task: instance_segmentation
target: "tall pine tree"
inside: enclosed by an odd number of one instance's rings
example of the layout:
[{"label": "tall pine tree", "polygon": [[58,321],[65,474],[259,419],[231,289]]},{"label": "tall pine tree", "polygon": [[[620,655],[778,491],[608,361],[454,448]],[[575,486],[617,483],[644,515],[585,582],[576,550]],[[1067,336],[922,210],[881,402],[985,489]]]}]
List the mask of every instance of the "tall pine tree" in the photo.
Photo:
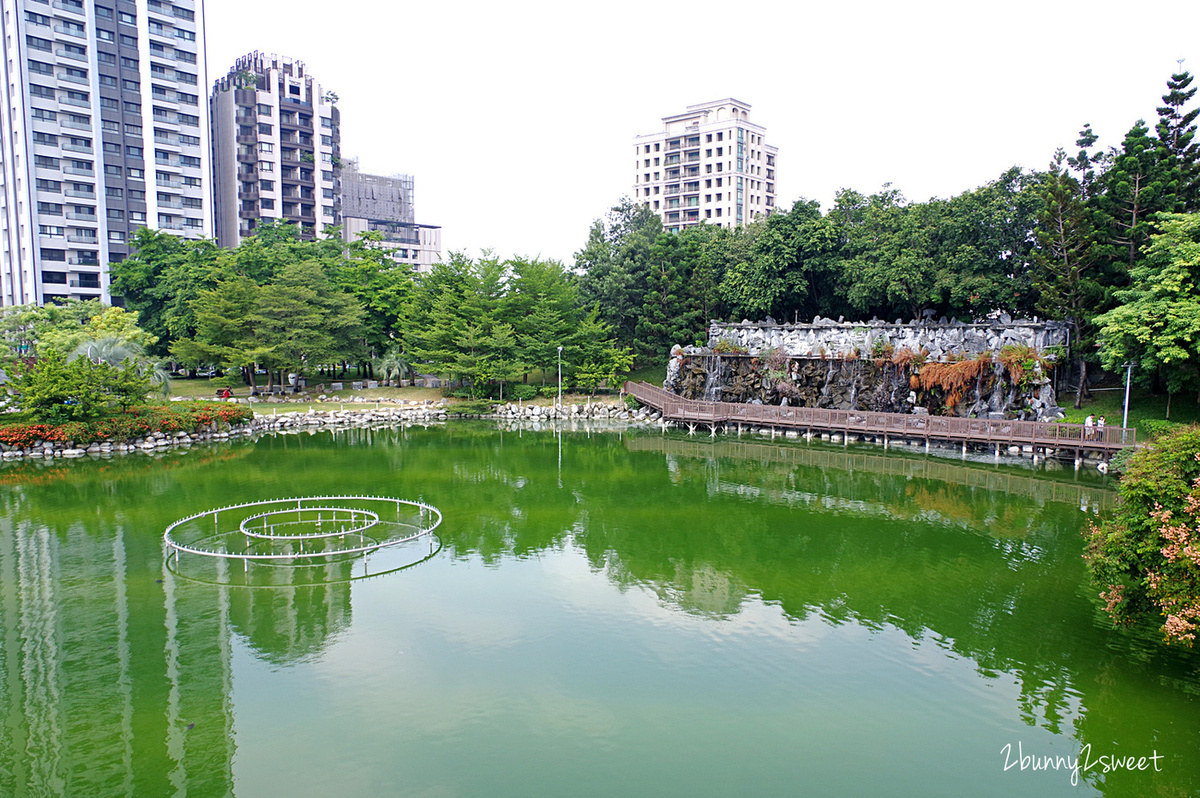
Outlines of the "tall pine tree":
[{"label": "tall pine tree", "polygon": [[1171,76],[1167,83],[1168,93],[1162,96],[1164,105],[1157,109],[1159,119],[1156,130],[1160,144],[1179,171],[1175,210],[1188,213],[1200,210],[1200,145],[1195,141],[1196,129],[1195,121],[1200,112],[1200,107],[1184,111],[1184,107],[1193,97],[1198,89],[1189,87],[1193,79],[1186,70]]}]

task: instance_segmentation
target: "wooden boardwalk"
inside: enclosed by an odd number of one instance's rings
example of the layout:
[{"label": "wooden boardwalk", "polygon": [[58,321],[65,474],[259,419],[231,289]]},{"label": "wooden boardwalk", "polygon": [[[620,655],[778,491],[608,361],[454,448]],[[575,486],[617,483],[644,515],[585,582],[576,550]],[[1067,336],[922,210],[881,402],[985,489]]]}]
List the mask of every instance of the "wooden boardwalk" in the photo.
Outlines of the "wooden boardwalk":
[{"label": "wooden boardwalk", "polygon": [[1087,452],[1098,453],[1106,459],[1118,450],[1136,444],[1136,430],[1107,426],[1102,430],[1089,430],[1080,424],[969,418],[800,407],[746,404],[689,400],[644,382],[626,382],[625,390],[639,401],[660,411],[666,419],[690,424],[767,427],[821,433],[881,437],[885,440],[916,440],[985,445],[990,447],[1011,446],[1032,447],[1035,452],[1073,453],[1077,459]]}]

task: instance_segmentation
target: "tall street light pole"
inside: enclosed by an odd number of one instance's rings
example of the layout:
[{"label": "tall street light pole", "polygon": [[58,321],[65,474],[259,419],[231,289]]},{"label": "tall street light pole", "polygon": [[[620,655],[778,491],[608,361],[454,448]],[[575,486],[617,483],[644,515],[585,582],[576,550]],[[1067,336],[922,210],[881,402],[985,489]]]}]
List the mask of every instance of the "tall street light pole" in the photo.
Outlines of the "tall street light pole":
[{"label": "tall street light pole", "polygon": [[557,404],[561,409],[562,391],[562,358],[563,346],[557,346],[558,356],[558,397]]},{"label": "tall street light pole", "polygon": [[1130,395],[1131,373],[1133,365],[1132,361],[1125,364],[1127,370],[1125,391],[1124,404],[1124,412],[1122,426],[1123,430],[1122,435],[1122,442],[1125,442],[1126,430],[1128,426],[1128,415]]}]

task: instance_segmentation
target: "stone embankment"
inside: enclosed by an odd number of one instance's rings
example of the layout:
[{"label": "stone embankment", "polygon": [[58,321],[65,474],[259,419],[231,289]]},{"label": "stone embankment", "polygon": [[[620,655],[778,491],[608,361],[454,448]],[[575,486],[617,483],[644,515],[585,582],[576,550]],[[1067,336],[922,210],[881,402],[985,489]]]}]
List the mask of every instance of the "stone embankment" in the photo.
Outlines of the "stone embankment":
[{"label": "stone embankment", "polygon": [[[125,442],[106,440],[78,448],[73,442],[36,441],[29,447],[18,447],[0,444],[0,457],[7,461],[29,458],[37,459],[74,458],[143,452],[153,453],[204,442],[232,440],[271,432],[387,426],[439,422],[458,417],[453,406],[441,402],[433,404],[413,403],[407,406],[369,408],[321,412],[289,412],[255,416],[253,421],[236,425],[211,424],[196,432],[154,433]],[[630,410],[622,406],[595,403],[554,407],[517,404],[497,405],[489,415],[469,417],[506,421],[552,422],[559,420],[597,420],[632,425],[656,423],[662,416],[648,407]]]}]

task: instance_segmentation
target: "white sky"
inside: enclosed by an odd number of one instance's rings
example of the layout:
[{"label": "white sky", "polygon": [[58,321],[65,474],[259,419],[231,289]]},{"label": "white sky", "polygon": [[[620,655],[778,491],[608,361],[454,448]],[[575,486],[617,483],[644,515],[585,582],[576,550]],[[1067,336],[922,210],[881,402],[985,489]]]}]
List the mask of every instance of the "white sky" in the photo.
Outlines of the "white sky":
[{"label": "white sky", "polygon": [[912,200],[952,196],[993,179],[1011,165],[1043,169],[1059,145],[1069,149],[1083,123],[1091,122],[1103,145],[1116,145],[1138,117],[1153,125],[1156,107],[1179,57],[1193,74],[1200,74],[1200,1],[1066,2],[1059,0],[796,2],[722,2],[673,0],[400,2],[385,0],[206,0],[209,80],[225,75],[236,57],[255,49],[303,60],[322,86],[340,95],[343,157],[359,157],[364,172],[415,175],[417,222],[443,226],[443,250],[559,258],[568,265],[585,242],[590,224],[633,188],[632,137],[661,129],[661,118],[688,105],[731,96],[752,104],[751,121],[767,127],[766,141],[779,147],[778,202],[784,208],[803,195],[828,208],[839,187],[871,193],[889,181]]}]

